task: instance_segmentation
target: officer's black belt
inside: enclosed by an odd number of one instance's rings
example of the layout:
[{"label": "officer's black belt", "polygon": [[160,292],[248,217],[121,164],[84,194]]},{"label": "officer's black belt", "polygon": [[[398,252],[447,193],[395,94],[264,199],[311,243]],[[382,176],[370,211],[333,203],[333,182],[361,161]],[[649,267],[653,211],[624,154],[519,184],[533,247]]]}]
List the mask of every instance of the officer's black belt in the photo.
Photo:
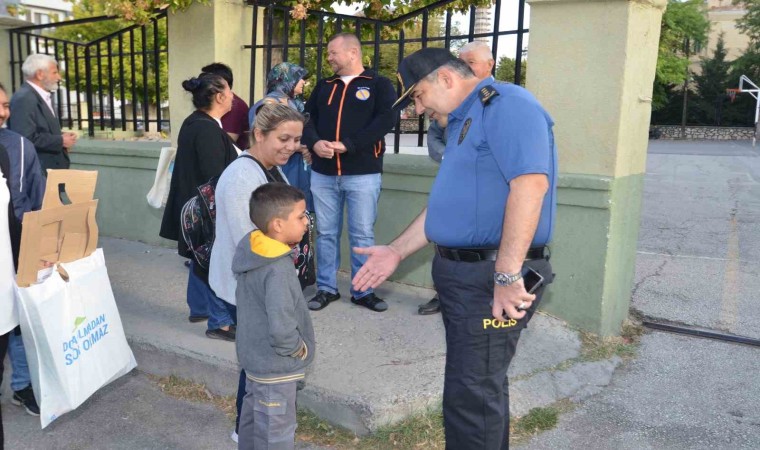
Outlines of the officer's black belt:
[{"label": "officer's black belt", "polygon": [[[455,261],[467,262],[490,261],[496,261],[499,249],[458,248],[458,249],[444,247],[436,245],[436,252],[443,258]],[[535,260],[544,259],[546,254],[546,247],[536,247],[528,250],[525,260]]]}]

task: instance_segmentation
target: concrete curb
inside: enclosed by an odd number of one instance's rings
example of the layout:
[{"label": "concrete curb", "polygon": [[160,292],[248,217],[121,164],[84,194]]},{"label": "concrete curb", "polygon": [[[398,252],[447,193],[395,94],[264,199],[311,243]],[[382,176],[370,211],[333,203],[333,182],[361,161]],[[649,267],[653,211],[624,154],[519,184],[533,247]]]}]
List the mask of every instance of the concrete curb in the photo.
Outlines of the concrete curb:
[{"label": "concrete curb", "polygon": [[564,370],[541,372],[533,376],[510,383],[510,411],[512,416],[520,417],[525,415],[532,409],[538,407],[545,407],[564,399],[568,399],[577,402],[596,394],[609,384],[616,369],[623,361],[616,356],[608,360],[578,363]]},{"label": "concrete curb", "polygon": [[[389,310],[381,314],[353,305],[346,298],[333,303],[327,308],[312,315],[317,341],[317,358],[308,370],[305,390],[299,392],[299,406],[309,409],[325,420],[363,435],[440,404],[445,360],[444,330],[440,316],[418,316],[416,307],[432,298],[432,290],[386,282],[377,292],[389,303]],[[126,333],[141,370],[146,373],[161,376],[174,375],[204,385],[213,393],[232,396],[236,394],[239,375],[234,343],[208,339],[205,335],[206,323],[188,323],[185,296],[187,270],[179,257],[171,250],[130,241],[102,238],[109,274]],[[517,380],[510,390],[513,414],[522,415],[534,406],[544,406],[565,397],[587,395],[606,382],[617,364],[582,363],[563,371],[552,372],[553,368],[580,355],[581,344],[578,334],[561,321],[543,314],[537,314],[523,334],[508,376]],[[339,278],[339,290],[348,293],[348,278],[343,274]],[[311,287],[304,295],[308,298],[315,293]]]}]

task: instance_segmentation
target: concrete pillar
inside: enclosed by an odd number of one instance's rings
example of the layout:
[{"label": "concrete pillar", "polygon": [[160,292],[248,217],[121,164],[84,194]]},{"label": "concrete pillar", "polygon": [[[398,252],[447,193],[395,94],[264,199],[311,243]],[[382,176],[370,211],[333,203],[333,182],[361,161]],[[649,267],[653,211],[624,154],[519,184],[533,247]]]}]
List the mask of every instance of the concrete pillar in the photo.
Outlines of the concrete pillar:
[{"label": "concrete pillar", "polygon": [[[0,81],[5,87],[9,95],[13,93],[11,70],[10,35],[10,29],[25,26],[32,25],[32,23],[24,20],[19,19],[6,13],[6,5],[0,5],[0,62],[3,64],[0,64]],[[15,55],[17,60],[23,60],[27,55]],[[18,78],[17,73],[17,84],[21,82]],[[18,66],[16,66],[15,70],[18,70]]]},{"label": "concrete pillar", "polygon": [[169,14],[169,98],[172,135],[172,143],[176,146],[177,138],[182,122],[194,109],[189,94],[181,86],[182,81],[199,74],[201,67],[212,62],[222,62],[231,67],[234,75],[233,91],[247,102],[249,96],[250,50],[242,48],[250,42],[253,10],[245,4],[245,0],[216,0],[206,5],[194,3],[187,10]]},{"label": "concrete pillar", "polygon": [[0,81],[5,87],[9,95],[12,94],[11,77],[11,67],[10,63],[11,59],[10,50],[10,34],[8,28],[0,26],[0,61],[2,61],[0,72]]},{"label": "concrete pillar", "polygon": [[652,89],[657,56],[661,19],[666,0],[529,0],[531,7],[527,86],[553,116],[560,163],[559,203],[553,250],[557,278],[543,308],[582,328],[604,335],[616,334],[627,315],[633,281],[651,107]]}]

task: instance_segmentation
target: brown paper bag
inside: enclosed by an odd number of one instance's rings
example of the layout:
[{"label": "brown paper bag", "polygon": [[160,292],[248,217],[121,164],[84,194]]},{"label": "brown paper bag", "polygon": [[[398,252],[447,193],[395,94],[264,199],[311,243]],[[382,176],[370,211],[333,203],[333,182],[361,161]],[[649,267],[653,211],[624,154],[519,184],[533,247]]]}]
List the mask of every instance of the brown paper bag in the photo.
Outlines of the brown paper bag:
[{"label": "brown paper bag", "polygon": [[[60,170],[49,170],[43,206],[40,211],[28,212],[24,214],[17,280],[19,287],[26,287],[36,282],[39,269],[49,264],[59,262],[70,262],[90,255],[97,247],[98,229],[95,217],[98,200],[93,200],[98,171]],[[72,203],[64,205],[61,199],[62,191]]]}]

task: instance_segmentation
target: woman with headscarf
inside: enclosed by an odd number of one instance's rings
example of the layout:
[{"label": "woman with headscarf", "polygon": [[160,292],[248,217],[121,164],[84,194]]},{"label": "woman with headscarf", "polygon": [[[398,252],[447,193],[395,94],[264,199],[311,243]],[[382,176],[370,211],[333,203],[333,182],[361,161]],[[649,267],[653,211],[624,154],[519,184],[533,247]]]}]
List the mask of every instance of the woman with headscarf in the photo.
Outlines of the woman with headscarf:
[{"label": "woman with headscarf", "polygon": [[[256,113],[263,104],[278,103],[286,104],[302,114],[304,110],[303,90],[308,73],[305,69],[293,63],[283,62],[273,67],[267,77],[267,95],[262,99],[253,105],[249,111],[249,127],[252,131]],[[303,191],[306,197],[308,211],[314,211],[313,202],[310,188],[311,168],[310,170],[311,156],[306,146],[301,146],[300,150],[292,155],[288,161],[281,168],[291,185],[297,187]]]},{"label": "woman with headscarf", "polygon": [[210,338],[234,341],[235,310],[233,306],[218,298],[208,284],[208,272],[197,264],[180,231],[182,208],[188,200],[198,194],[197,187],[217,176],[238,156],[232,139],[221,128],[221,117],[231,110],[233,95],[227,83],[220,75],[204,73],[183,82],[182,87],[192,94],[192,101],[196,110],[185,119],[179,131],[177,150],[168,198],[161,225],[160,236],[178,242],[178,251],[181,256],[191,259],[187,290],[187,302],[190,309],[189,322],[198,322],[208,319],[206,335]]}]

